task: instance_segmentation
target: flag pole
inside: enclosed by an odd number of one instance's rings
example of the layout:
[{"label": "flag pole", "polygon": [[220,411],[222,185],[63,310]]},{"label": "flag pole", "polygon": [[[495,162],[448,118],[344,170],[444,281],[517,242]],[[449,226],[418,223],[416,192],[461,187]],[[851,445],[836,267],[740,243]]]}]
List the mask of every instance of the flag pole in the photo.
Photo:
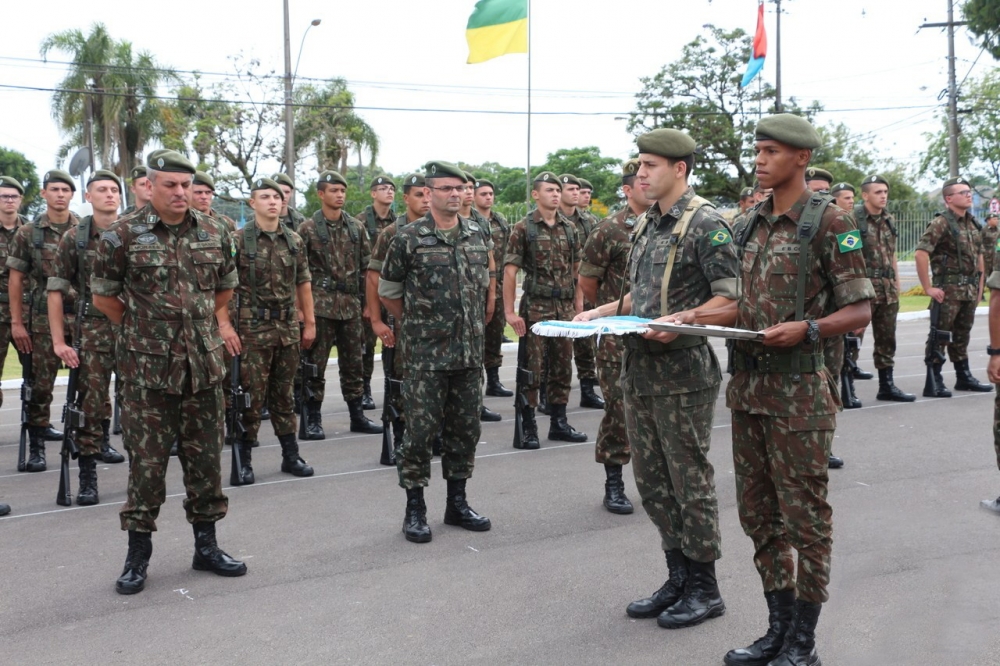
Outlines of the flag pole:
[{"label": "flag pole", "polygon": [[531,195],[531,151],[531,59],[532,55],[531,38],[531,28],[532,24],[531,15],[531,0],[527,0],[527,111],[527,143],[526,166],[526,186],[525,201],[530,209]]}]

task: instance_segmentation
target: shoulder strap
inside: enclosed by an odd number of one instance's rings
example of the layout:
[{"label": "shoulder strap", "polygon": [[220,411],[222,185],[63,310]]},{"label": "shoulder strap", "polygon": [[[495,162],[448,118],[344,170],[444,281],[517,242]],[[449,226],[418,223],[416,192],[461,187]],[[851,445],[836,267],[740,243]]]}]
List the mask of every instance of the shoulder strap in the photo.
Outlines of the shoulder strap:
[{"label": "shoulder strap", "polygon": [[257,228],[255,219],[247,222],[244,226],[242,231],[244,240],[243,249],[249,260],[249,278],[251,294],[251,319],[256,321],[258,312],[256,271],[257,237]]},{"label": "shoulder strap", "polygon": [[[805,290],[809,268],[808,261],[810,244],[820,230],[823,214],[828,206],[835,201],[829,194],[815,193],[810,198],[800,218],[797,229],[797,235],[799,239],[799,252],[798,271],[796,291],[795,321],[804,321],[804,312]],[[800,376],[800,369],[801,351],[800,346],[796,346],[792,355],[792,367],[794,376]]]},{"label": "shoulder strap", "polygon": [[[89,242],[89,238],[91,230],[92,216],[89,215],[82,218],[76,230],[76,241],[78,260],[78,297],[85,300],[89,298],[88,294],[89,290],[89,277],[86,272],[86,249]],[[85,307],[89,307],[88,303]]]},{"label": "shoulder strap", "polygon": [[317,233],[323,245],[328,245],[330,241],[328,226],[328,223],[321,210],[315,213],[313,217],[315,224]]},{"label": "shoulder strap", "polygon": [[661,286],[660,303],[660,316],[667,315],[669,284],[675,262],[677,251],[685,236],[695,214],[703,207],[715,207],[709,201],[695,194],[691,199],[682,215],[675,226],[670,238],[670,248]]}]

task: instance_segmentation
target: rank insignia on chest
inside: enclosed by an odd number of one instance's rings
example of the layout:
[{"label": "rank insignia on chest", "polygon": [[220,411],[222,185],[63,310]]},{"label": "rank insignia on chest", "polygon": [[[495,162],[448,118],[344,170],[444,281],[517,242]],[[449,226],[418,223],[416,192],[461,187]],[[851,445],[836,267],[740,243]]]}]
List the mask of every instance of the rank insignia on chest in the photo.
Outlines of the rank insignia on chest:
[{"label": "rank insignia on chest", "polygon": [[208,239],[208,233],[204,230],[198,230],[197,234],[197,238],[201,241],[209,240]]},{"label": "rank insignia on chest", "polygon": [[144,224],[138,224],[131,226],[131,233],[138,235],[147,233],[149,230],[149,226]]},{"label": "rank insignia on chest", "polygon": [[420,239],[420,245],[427,246],[432,246],[438,244],[438,239],[433,236],[427,236]]},{"label": "rank insignia on chest", "polygon": [[732,240],[731,234],[726,229],[719,229],[711,234],[711,246],[720,246],[731,242]]},{"label": "rank insignia on chest", "polygon": [[857,229],[840,234],[837,235],[838,248],[841,253],[844,253],[860,249],[863,245],[860,233]]},{"label": "rank insignia on chest", "polygon": [[158,239],[154,234],[150,233],[146,233],[139,236],[136,240],[137,243],[149,245],[156,243]]}]

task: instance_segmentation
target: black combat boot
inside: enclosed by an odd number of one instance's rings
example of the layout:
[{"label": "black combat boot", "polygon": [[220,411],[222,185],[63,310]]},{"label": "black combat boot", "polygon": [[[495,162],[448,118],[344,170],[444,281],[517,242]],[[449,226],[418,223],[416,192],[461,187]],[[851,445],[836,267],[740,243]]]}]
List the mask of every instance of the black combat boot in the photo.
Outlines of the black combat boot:
[{"label": "black combat boot", "polygon": [[586,408],[601,409],[605,409],[605,400],[594,391],[596,379],[580,379],[581,393],[581,397],[580,406]]},{"label": "black combat boot", "polygon": [[657,623],[660,627],[674,629],[695,626],[706,620],[722,616],[726,610],[717,583],[714,561],[705,563],[689,560],[689,575],[685,585],[684,592],[678,601],[660,614],[657,619]]},{"label": "black combat boot", "polygon": [[540,440],[539,442],[537,423],[535,417],[535,409],[527,405],[521,408],[522,422],[522,431],[523,437],[518,448],[530,450],[535,450],[540,448]]},{"label": "black combat boot", "polygon": [[245,575],[248,569],[244,563],[232,558],[218,547],[216,539],[216,527],[215,522],[200,522],[192,524],[195,538],[195,552],[192,564],[193,569],[203,571],[210,571],[221,576],[232,577]]},{"label": "black combat boot", "polygon": [[945,386],[941,371],[943,365],[939,363],[935,363],[927,367],[927,373],[923,395],[924,397],[947,398],[952,398],[952,393]]},{"label": "black combat boot", "polygon": [[767,665],[769,666],[821,666],[821,661],[815,649],[815,630],[822,606],[821,604],[795,600],[792,625],[788,632],[782,649],[778,656]]},{"label": "black combat boot", "polygon": [[361,403],[363,410],[367,411],[376,409],[376,405],[373,399],[371,387],[370,377],[363,380],[363,395],[361,399]]},{"label": "black combat boot", "polygon": [[791,627],[795,600],[795,590],[764,592],[769,612],[768,619],[768,629],[765,635],[746,648],[733,649],[724,656],[724,663],[728,666],[765,666],[779,654],[783,646],[786,635]]},{"label": "black combat boot", "polygon": [[11,513],[11,509],[10,505],[4,503],[0,503],[0,516],[4,516]]},{"label": "black combat boot", "polygon": [[116,592],[125,595],[137,594],[143,590],[147,576],[147,570],[153,549],[151,538],[151,533],[128,530],[128,551],[123,571],[116,583]]},{"label": "black combat boot", "polygon": [[669,577],[661,587],[649,597],[635,601],[629,604],[626,610],[627,615],[634,618],[643,619],[656,617],[679,600],[684,591],[686,581],[689,574],[689,561],[680,549],[665,550],[665,555],[669,573]]},{"label": "black combat boot", "polygon": [[79,469],[79,488],[76,501],[79,506],[95,505],[99,503],[99,498],[97,482],[97,474],[96,465],[98,456],[85,456],[81,455],[78,459]]},{"label": "black combat boot", "polygon": [[44,431],[44,427],[29,426],[28,432],[29,440],[29,456],[25,466],[25,471],[30,472],[42,472],[46,471],[46,461]]},{"label": "black combat boot", "polygon": [[491,530],[491,523],[489,519],[477,513],[469,507],[466,497],[466,479],[448,479],[447,484],[447,500],[444,523],[448,525],[459,526],[467,530],[481,532]]},{"label": "black combat boot", "polygon": [[828,458],[828,469],[841,469],[844,465],[844,460],[838,456],[830,455]]},{"label": "black combat boot", "polygon": [[322,426],[321,402],[314,400],[308,400],[306,406],[308,415],[304,440],[321,440],[325,439],[325,433]]},{"label": "black combat boot", "polygon": [[606,475],[607,479],[605,485],[606,490],[603,503],[605,508],[612,513],[624,515],[633,513],[634,509],[632,504],[625,494],[624,482],[622,476],[622,465],[605,464]]},{"label": "black combat boot", "polygon": [[547,385],[545,381],[541,381],[539,385],[538,394],[538,404],[537,411],[544,415],[551,415],[550,407],[547,398]]},{"label": "black combat boot", "polygon": [[486,369],[487,379],[486,391],[485,392],[487,396],[496,397],[513,397],[513,391],[509,390],[500,382],[499,375],[499,368],[495,367]]},{"label": "black combat boot", "polygon": [[969,367],[969,361],[967,359],[954,363],[956,374],[956,383],[954,387],[957,390],[988,393],[993,391],[993,385],[979,382],[972,374]]},{"label": "black combat boot", "polygon": [[860,400],[856,397],[853,379],[849,373],[845,370],[841,383],[841,393],[843,409],[855,409],[863,406]]},{"label": "black combat boot", "polygon": [[855,366],[851,374],[852,379],[861,380],[870,380],[875,376],[871,373],[863,370],[855,364]]},{"label": "black combat boot", "polygon": [[61,442],[65,433],[61,431],[56,430],[50,425],[43,427],[43,436],[45,441],[57,441]]},{"label": "black combat boot", "polygon": [[431,542],[432,534],[426,519],[426,506],[424,500],[423,487],[419,487],[406,490],[407,502],[403,526],[402,530],[406,540],[416,543],[422,543]]},{"label": "black combat boot", "polygon": [[497,422],[502,421],[502,415],[489,409],[484,405],[481,408],[480,417],[480,421],[485,422]]},{"label": "black combat boot", "polygon": [[314,469],[305,462],[299,455],[299,447],[295,433],[284,434],[278,437],[282,452],[281,472],[290,474],[300,477],[308,477],[314,475]]},{"label": "black combat boot", "polygon": [[252,465],[252,450],[254,442],[248,440],[238,442],[241,463],[240,472],[241,479],[233,478],[231,473],[231,485],[249,485],[255,483],[255,477]]},{"label": "black combat boot", "polygon": [[915,401],[916,395],[905,393],[895,386],[893,376],[893,367],[878,369],[879,379],[879,387],[876,399],[882,401],[911,402]]},{"label": "black combat boot", "polygon": [[124,456],[114,449],[110,444],[110,435],[111,423],[110,419],[105,419],[101,421],[102,431],[102,438],[100,446],[100,457],[103,462],[107,464],[115,464],[124,462]]},{"label": "black combat boot", "polygon": [[381,425],[369,419],[363,412],[363,397],[357,397],[347,402],[350,416],[350,431],[368,434],[380,434],[384,431]]},{"label": "black combat boot", "polygon": [[269,421],[271,417],[268,406],[266,404],[261,407],[260,413],[260,417],[261,421]]},{"label": "black combat boot", "polygon": [[566,415],[566,404],[561,405],[551,404],[550,429],[548,435],[548,440],[554,440],[572,442],[585,442],[588,438],[587,434],[577,431],[571,426],[568,423]]}]

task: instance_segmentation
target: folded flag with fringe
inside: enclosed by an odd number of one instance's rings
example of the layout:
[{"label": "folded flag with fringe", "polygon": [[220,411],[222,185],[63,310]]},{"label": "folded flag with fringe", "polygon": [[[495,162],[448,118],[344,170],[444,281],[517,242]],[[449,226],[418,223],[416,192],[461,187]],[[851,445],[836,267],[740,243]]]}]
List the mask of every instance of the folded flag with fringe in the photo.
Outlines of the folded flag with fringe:
[{"label": "folded flag with fringe", "polygon": [[595,335],[623,335],[631,333],[642,333],[648,330],[648,324],[653,320],[630,316],[612,316],[599,318],[588,321],[544,321],[534,324],[531,328],[532,332],[543,337],[556,337],[583,338]]}]

